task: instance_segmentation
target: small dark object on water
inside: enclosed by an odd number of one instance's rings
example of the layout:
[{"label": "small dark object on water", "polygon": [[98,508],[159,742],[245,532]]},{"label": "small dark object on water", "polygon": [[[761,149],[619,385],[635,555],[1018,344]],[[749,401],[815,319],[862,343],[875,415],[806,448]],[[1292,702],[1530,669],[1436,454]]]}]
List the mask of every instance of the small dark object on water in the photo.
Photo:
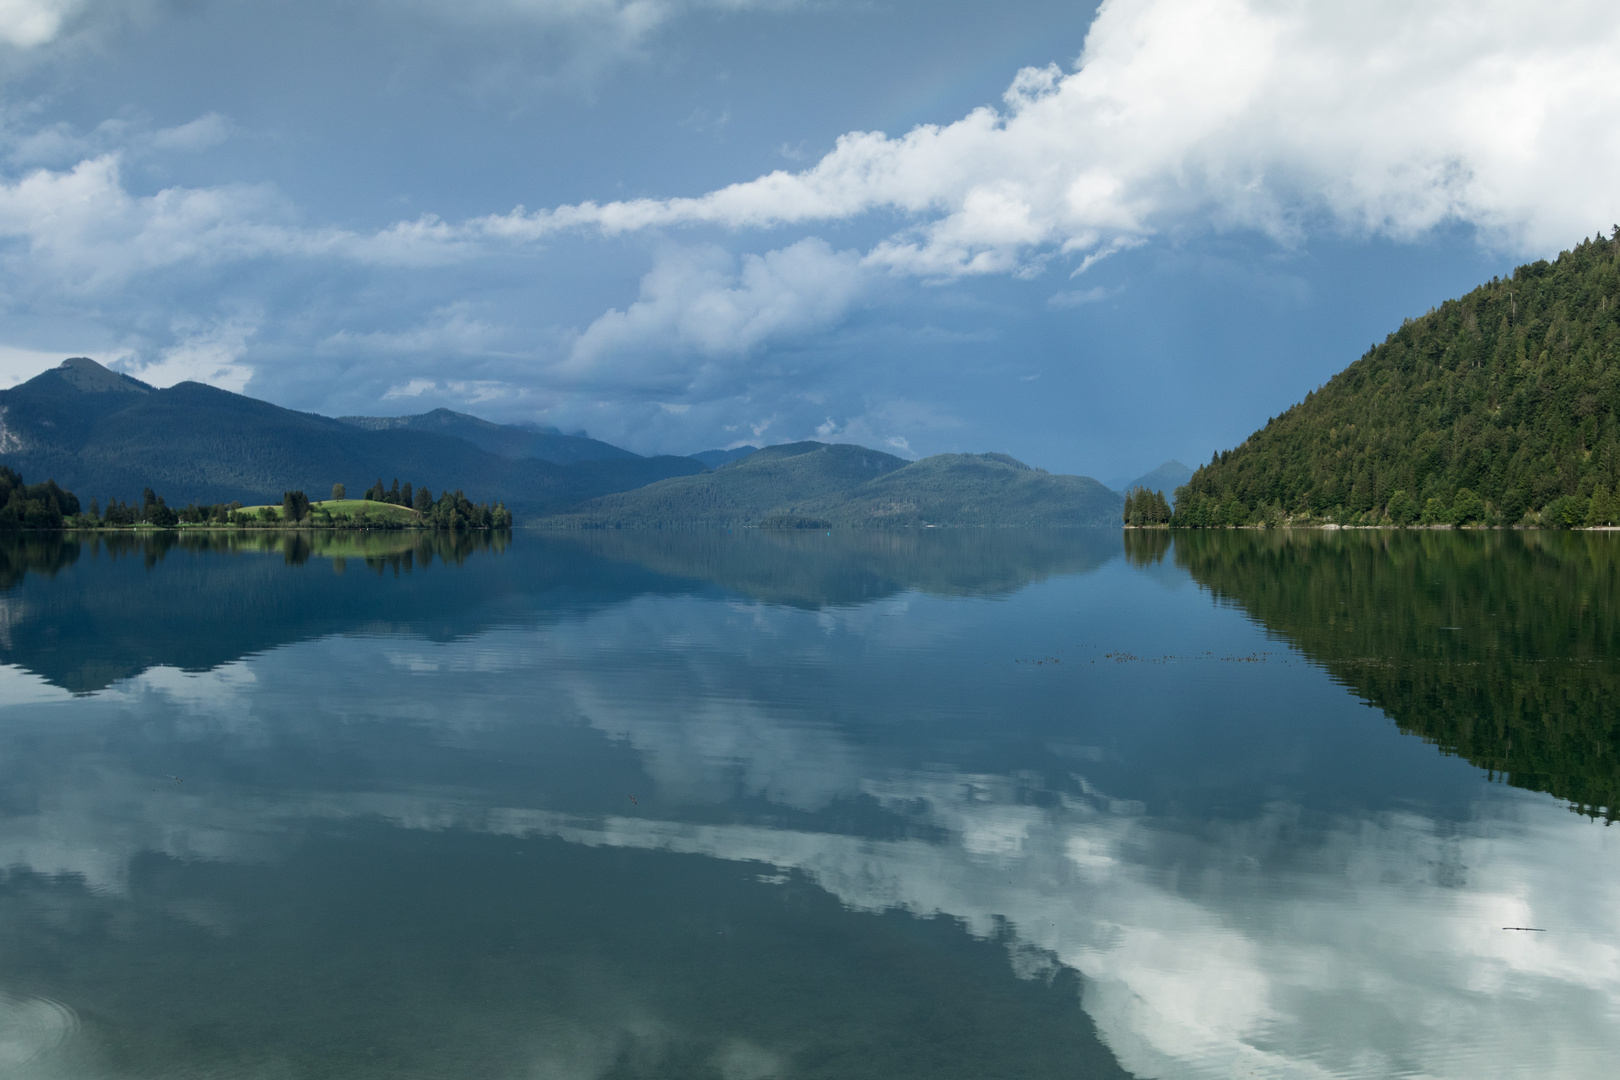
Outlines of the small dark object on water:
[{"label": "small dark object on water", "polygon": [[1548,932],[1543,928],[1513,927],[1502,927],[1503,930],[1539,932]]},{"label": "small dark object on water", "polygon": [[639,804],[633,795],[629,795],[630,801],[635,804],[639,805]]}]

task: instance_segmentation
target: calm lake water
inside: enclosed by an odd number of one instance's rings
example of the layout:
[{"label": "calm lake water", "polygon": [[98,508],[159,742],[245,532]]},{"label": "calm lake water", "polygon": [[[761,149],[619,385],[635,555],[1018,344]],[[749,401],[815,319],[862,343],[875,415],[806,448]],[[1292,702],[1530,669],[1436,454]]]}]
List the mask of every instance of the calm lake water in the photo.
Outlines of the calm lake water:
[{"label": "calm lake water", "polygon": [[1603,1077],[1620,1061],[1620,800],[1620,538],[1580,534],[705,533],[552,535],[520,531],[508,540],[372,536],[0,541],[0,1078],[536,1078]]}]

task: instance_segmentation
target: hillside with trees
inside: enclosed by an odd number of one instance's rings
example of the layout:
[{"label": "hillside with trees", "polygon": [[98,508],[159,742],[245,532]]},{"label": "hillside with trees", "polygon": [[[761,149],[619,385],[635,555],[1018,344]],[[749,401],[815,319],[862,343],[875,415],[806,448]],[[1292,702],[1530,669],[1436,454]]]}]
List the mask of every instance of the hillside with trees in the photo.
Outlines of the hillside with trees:
[{"label": "hillside with trees", "polygon": [[1151,491],[1144,487],[1136,487],[1126,494],[1122,517],[1125,525],[1132,528],[1168,527],[1172,519],[1171,507],[1162,490]]},{"label": "hillside with trees", "polygon": [[1620,480],[1620,232],[1586,241],[1552,261],[1534,262],[1408,322],[1334,378],[1233,449],[1218,454],[1176,492],[1176,525],[1193,527],[1271,523],[1548,525],[1559,527],[1620,522],[1615,486]]},{"label": "hillside with trees", "polygon": [[286,490],[320,492],[339,480],[363,480],[378,475],[407,474],[437,489],[463,489],[474,502],[500,500],[523,516],[554,512],[606,493],[634,488],[669,477],[705,472],[703,463],[684,457],[643,458],[628,453],[560,464],[535,457],[502,457],[459,436],[471,433],[494,444],[509,435],[512,449],[543,432],[502,432],[501,426],[448,414],[455,423],[394,426],[372,431],[337,419],[295,411],[191,381],[160,389],[112,371],[88,359],[76,357],[0,394],[0,463],[26,475],[51,477],[63,487],[88,494],[138,492],[149,486],[165,493],[172,505],[278,504]]},{"label": "hillside with trees", "polygon": [[626,528],[669,527],[741,528],[759,526],[780,528],[970,526],[1089,526],[1114,524],[1120,511],[1121,498],[1091,478],[1048,474],[1001,454],[945,454],[910,463],[895,456],[857,446],[804,442],[765,448],[704,475],[673,479],[591,501],[572,513],[551,518],[547,523],[567,527]]},{"label": "hillside with trees", "polygon": [[613,459],[634,459],[639,456],[619,447],[581,435],[566,435],[551,427],[496,423],[471,415],[441,408],[422,414],[392,417],[344,416],[338,420],[368,431],[406,430],[435,433],[461,439],[489,453],[506,458],[531,458],[560,464]]},{"label": "hillside with trees", "polygon": [[959,527],[1091,527],[1116,524],[1121,498],[1091,477],[1056,474],[1032,467],[1004,453],[942,454],[924,458],[869,482],[837,498],[809,504],[806,511],[842,526],[891,528],[929,525]]},{"label": "hillside with trees", "polygon": [[49,529],[61,527],[64,519],[79,513],[80,507],[79,500],[74,494],[59,487],[54,480],[28,485],[20,474],[0,465],[0,529]]}]

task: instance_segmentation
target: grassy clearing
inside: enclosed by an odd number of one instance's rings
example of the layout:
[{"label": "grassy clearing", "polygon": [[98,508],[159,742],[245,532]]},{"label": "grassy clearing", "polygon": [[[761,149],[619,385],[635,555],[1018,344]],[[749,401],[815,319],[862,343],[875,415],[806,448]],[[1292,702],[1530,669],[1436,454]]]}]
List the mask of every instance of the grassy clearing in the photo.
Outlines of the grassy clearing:
[{"label": "grassy clearing", "polygon": [[[311,503],[311,515],[323,509],[335,520],[350,521],[360,514],[372,522],[408,524],[421,522],[421,514],[409,507],[360,499],[328,500]],[[242,512],[256,514],[264,507],[258,506],[243,506]],[[281,504],[273,504],[269,507],[280,514]]]}]

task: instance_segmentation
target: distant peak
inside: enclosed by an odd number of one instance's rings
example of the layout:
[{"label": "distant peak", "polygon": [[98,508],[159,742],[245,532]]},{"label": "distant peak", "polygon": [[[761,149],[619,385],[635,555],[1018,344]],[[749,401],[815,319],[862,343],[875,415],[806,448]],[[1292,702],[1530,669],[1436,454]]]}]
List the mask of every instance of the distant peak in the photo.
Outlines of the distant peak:
[{"label": "distant peak", "polygon": [[64,360],[54,371],[60,378],[81,391],[94,392],[150,393],[154,388],[150,385],[126,375],[113,371],[88,357],[75,357]]}]

